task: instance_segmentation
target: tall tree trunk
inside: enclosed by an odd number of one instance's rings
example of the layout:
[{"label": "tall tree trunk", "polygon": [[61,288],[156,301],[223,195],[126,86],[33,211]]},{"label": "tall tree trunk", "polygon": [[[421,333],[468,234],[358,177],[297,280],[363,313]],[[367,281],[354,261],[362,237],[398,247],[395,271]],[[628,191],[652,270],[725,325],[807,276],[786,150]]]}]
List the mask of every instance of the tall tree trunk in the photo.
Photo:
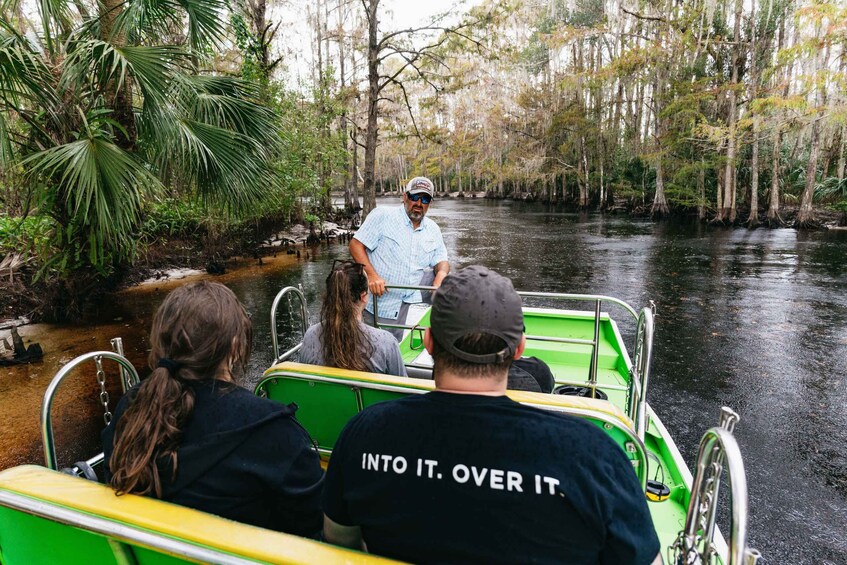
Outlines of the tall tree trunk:
[{"label": "tall tree trunk", "polygon": [[654,110],[655,124],[656,144],[657,154],[655,167],[656,173],[656,182],[654,198],[651,208],[651,216],[654,218],[659,218],[668,214],[669,210],[664,189],[664,172],[662,164],[662,137],[664,132],[663,121],[661,114],[663,108],[662,97],[663,81],[665,80],[662,73],[657,71],[656,79],[654,85]]},{"label": "tall tree trunk", "polygon": [[[780,164],[781,160],[781,153],[782,135],[779,123],[774,126],[772,137],[771,185],[768,199],[769,203],[766,219],[768,227],[781,227],[784,223],[779,213],[780,205],[780,193],[779,189],[781,170]],[[781,78],[784,82],[782,93],[783,97],[788,97],[790,85],[788,78],[791,73],[783,68],[774,73],[775,86],[779,84]],[[786,37],[785,18],[781,18],[779,24],[776,49],[777,54],[782,50]]]},{"label": "tall tree trunk", "polygon": [[376,207],[374,181],[376,148],[378,140],[378,120],[379,72],[379,46],[377,40],[378,23],[377,14],[379,0],[367,0],[368,44],[367,58],[368,62],[368,90],[367,113],[367,125],[366,129],[363,195],[363,218]]},{"label": "tall tree trunk", "polygon": [[767,222],[769,226],[774,227],[782,225],[782,220],[779,214],[779,202],[780,198],[779,191],[780,167],[781,139],[781,133],[777,126],[774,131],[773,136],[773,142],[771,172],[771,181],[768,210],[767,215]]},{"label": "tall tree trunk", "polygon": [[358,162],[359,149],[360,145],[359,140],[359,128],[354,124],[352,131],[352,145],[353,149],[351,161],[351,177],[350,194],[353,205],[353,211],[363,208],[359,198],[359,189],[358,191],[360,172]]},{"label": "tall tree trunk", "polygon": [[747,222],[747,227],[752,229],[759,225],[758,204],[759,164],[759,118],[752,109],[752,101],[757,97],[758,73],[756,65],[757,45],[755,21],[755,1],[751,6],[750,16],[751,28],[750,51],[750,68],[749,99],[751,103],[752,134],[751,176],[750,199],[750,210]]},{"label": "tall tree trunk", "polygon": [[702,221],[706,215],[706,209],[705,204],[706,200],[705,189],[705,165],[704,160],[701,156],[700,166],[697,179],[698,199],[698,204],[697,208],[698,212],[698,219]]},{"label": "tall tree trunk", "polygon": [[[814,190],[817,180],[817,163],[820,151],[821,122],[825,108],[827,95],[826,90],[826,82],[820,76],[821,72],[828,67],[829,57],[829,46],[827,46],[822,56],[819,51],[815,57],[816,106],[811,128],[810,151],[809,161],[806,170],[806,181],[795,226],[800,228],[817,226],[813,205]],[[819,38],[821,31],[819,25],[816,34]]]},{"label": "tall tree trunk", "polygon": [[[348,120],[348,105],[346,100],[341,104],[340,122],[339,122],[344,141],[345,149],[343,153],[344,165],[344,208],[349,214],[354,208],[352,195],[356,181],[355,174],[355,165],[352,161],[350,153],[350,132]],[[342,92],[346,92],[346,66],[345,37],[339,37],[338,45],[340,88]],[[346,17],[344,0],[337,0],[337,7],[338,26],[341,30]],[[355,143],[353,148],[355,152]]]},{"label": "tall tree trunk", "polygon": [[847,124],[841,127],[840,141],[840,145],[838,157],[837,174],[837,178],[840,183],[845,179],[845,164],[847,164]]},{"label": "tall tree trunk", "polygon": [[759,131],[757,118],[754,118],[753,129],[751,164],[750,210],[747,225],[750,229],[759,226],[758,211],[758,205],[759,165],[759,142],[758,137]]},{"label": "tall tree trunk", "polygon": [[585,144],[585,137],[580,135],[580,158],[578,167],[579,183],[579,198],[578,207],[581,209],[586,209],[589,205],[588,167]]},{"label": "tall tree trunk", "polygon": [[813,206],[813,196],[817,178],[817,163],[819,155],[820,135],[819,115],[816,111],[816,117],[813,119],[810,143],[810,155],[806,170],[805,188],[802,194],[800,206],[797,218],[795,222],[795,227],[813,227],[816,222]]},{"label": "tall tree trunk", "polygon": [[736,184],[737,120],[738,116],[737,101],[737,92],[739,76],[739,61],[741,38],[740,28],[743,4],[741,0],[736,0],[735,8],[734,37],[735,46],[733,47],[732,60],[731,80],[729,94],[727,156],[724,187],[723,207],[718,213],[718,220],[734,223],[736,219]]}]

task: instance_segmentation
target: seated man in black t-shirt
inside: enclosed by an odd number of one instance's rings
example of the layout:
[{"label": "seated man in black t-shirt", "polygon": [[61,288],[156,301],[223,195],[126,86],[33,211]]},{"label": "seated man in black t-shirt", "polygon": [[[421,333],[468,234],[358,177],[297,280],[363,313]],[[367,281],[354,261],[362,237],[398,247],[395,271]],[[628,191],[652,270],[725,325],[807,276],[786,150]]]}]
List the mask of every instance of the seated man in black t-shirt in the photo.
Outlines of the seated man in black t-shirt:
[{"label": "seated man in black t-shirt", "polygon": [[660,548],[643,493],[626,455],[600,428],[580,419],[524,406],[505,397],[508,369],[513,359],[519,358],[525,346],[521,301],[508,279],[481,267],[469,267],[448,276],[434,296],[430,325],[423,339],[434,360],[435,392],[372,405],[351,420],[337,441],[326,476],[323,498],[325,537],[329,542],[411,562],[478,562],[482,563],[561,562],[576,564],[661,564]]}]

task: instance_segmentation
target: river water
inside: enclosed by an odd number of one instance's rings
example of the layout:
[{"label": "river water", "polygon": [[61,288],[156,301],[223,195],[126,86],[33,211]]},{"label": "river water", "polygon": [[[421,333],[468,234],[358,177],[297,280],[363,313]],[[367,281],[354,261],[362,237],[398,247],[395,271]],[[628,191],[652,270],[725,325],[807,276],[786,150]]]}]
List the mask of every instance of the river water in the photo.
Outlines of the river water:
[{"label": "river water", "polygon": [[[745,459],[750,500],[749,544],[761,551],[768,563],[847,563],[847,297],[847,231],[799,233],[790,229],[773,230],[713,229],[694,223],[652,223],[623,217],[559,212],[541,204],[464,200],[436,200],[429,214],[441,226],[453,268],[480,263],[512,278],[518,289],[613,295],[639,308],[654,300],[657,306],[654,360],[649,401],[670,432],[690,466],[703,431],[717,423],[720,407],[727,404],[742,416],[735,432]],[[171,284],[162,283],[122,293],[113,304],[104,304],[96,320],[83,327],[28,326],[22,333],[28,340],[42,341],[49,358],[42,364],[16,370],[0,369],[0,408],[4,413],[0,467],[41,460],[37,431],[37,403],[58,363],[92,349],[108,349],[108,337],[123,335],[129,357],[138,368],[145,364],[145,336],[152,313]],[[326,244],[301,251],[301,258],[285,254],[217,277],[237,293],[253,316],[256,337],[249,381],[254,384],[272,359],[268,309],[281,286],[304,284],[312,320],[317,317],[324,279],[333,259],[348,257],[346,245]],[[98,429],[96,387],[90,382],[70,389],[66,402],[57,404],[58,417],[87,433]],[[97,442],[73,441],[59,452],[69,462],[88,454]],[[29,402],[31,406],[18,418],[12,413]],[[396,199],[381,199],[379,206],[395,205]],[[631,324],[621,323],[625,335],[631,335]]]}]

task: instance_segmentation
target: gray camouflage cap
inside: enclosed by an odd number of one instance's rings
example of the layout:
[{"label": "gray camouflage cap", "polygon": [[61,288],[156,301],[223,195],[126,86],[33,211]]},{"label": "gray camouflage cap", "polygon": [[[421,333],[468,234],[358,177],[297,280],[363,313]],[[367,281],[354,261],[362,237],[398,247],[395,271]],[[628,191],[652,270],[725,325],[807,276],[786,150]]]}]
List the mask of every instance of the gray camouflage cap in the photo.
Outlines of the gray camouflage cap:
[{"label": "gray camouflage cap", "polygon": [[[448,275],[434,294],[430,320],[432,335],[439,345],[458,358],[471,363],[489,364],[513,358],[524,332],[524,324],[521,299],[509,279],[481,266],[470,266]],[[474,333],[494,335],[504,340],[507,346],[499,352],[483,354],[468,353],[457,348],[455,344],[459,339]]]}]

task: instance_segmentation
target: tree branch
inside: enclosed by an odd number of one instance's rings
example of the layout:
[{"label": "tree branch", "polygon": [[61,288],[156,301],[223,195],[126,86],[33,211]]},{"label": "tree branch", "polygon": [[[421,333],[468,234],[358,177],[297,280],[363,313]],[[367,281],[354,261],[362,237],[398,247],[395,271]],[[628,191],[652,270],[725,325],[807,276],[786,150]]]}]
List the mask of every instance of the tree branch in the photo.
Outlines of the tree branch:
[{"label": "tree branch", "polygon": [[636,18],[642,20],[655,21],[665,23],[668,21],[664,18],[659,16],[648,16],[635,12],[628,10],[622,6],[620,8],[623,12]]}]

